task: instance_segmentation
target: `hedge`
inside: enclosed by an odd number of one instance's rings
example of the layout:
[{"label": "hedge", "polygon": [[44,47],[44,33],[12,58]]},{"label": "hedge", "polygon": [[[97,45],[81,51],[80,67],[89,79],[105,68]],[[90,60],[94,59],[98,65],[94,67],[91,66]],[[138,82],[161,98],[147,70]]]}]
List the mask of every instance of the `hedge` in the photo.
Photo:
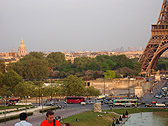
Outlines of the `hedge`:
[{"label": "hedge", "polygon": [[[7,117],[6,116],[6,121],[17,119],[19,119],[19,114],[15,115]],[[5,118],[0,118],[0,123],[3,122],[5,122]],[[26,114],[29,116],[33,115],[33,112],[30,112]]]},{"label": "hedge", "polygon": [[46,108],[42,110],[43,109],[39,110],[40,113],[45,112],[49,111],[47,110],[53,110],[61,108],[59,106],[55,106],[55,107]]}]

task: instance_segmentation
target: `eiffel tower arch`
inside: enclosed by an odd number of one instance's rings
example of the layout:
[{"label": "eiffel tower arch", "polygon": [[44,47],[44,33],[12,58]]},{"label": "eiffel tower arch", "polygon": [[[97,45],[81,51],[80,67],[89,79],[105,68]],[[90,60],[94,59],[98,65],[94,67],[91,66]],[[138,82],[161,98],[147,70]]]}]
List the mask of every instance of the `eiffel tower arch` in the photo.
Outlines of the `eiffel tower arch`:
[{"label": "eiffel tower arch", "polygon": [[157,22],[158,23],[151,26],[151,30],[152,34],[150,39],[148,43],[140,58],[139,57],[139,61],[141,64],[141,71],[144,72],[150,73],[152,69],[156,69],[156,65],[158,60],[162,53],[166,51],[168,48],[168,0],[163,0],[163,2],[159,17]]}]

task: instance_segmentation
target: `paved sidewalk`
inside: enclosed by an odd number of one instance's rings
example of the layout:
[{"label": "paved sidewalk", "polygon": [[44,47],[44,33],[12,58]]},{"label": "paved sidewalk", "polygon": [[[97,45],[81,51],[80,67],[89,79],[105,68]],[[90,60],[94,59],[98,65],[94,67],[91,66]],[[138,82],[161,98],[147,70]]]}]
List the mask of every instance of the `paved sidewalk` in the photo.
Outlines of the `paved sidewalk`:
[{"label": "paved sidewalk", "polygon": [[[53,110],[55,114],[55,116],[60,116],[65,118],[79,113],[84,112],[90,110],[88,109],[72,109],[68,108],[70,109],[65,109]],[[28,122],[30,122],[30,123],[34,125],[32,126],[40,126],[40,124],[44,119],[45,121],[45,117],[46,113],[42,113],[44,114],[34,111],[32,116],[29,116],[28,118]],[[14,119],[16,120],[7,121],[5,125],[5,122],[1,123],[0,122],[0,126],[14,126],[15,123],[19,122],[19,119]]]}]

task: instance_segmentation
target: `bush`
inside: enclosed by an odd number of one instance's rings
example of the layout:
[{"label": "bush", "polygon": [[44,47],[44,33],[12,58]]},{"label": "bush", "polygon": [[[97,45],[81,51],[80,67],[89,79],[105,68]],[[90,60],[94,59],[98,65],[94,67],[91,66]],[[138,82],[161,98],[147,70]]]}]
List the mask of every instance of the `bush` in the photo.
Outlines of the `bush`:
[{"label": "bush", "polygon": [[46,108],[42,110],[42,109],[39,111],[40,113],[45,112],[49,111],[47,110],[52,110],[59,109],[59,107],[57,106],[54,107]]},{"label": "bush", "polygon": [[[17,119],[19,119],[19,113],[18,115],[14,115],[12,116],[6,117],[6,121]],[[31,112],[26,114],[29,116],[33,115],[33,112]],[[1,122],[5,122],[5,118],[1,118],[0,121]]]}]

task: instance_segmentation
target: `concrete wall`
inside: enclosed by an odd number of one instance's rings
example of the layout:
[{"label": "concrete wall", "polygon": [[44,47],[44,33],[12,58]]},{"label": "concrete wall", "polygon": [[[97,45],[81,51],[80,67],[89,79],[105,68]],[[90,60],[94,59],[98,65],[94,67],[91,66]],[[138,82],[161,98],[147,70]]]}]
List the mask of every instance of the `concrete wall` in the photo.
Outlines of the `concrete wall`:
[{"label": "concrete wall", "polygon": [[137,85],[144,85],[146,83],[145,80],[128,79],[98,79],[96,80],[91,80],[86,82],[86,86],[93,86],[95,88],[100,90],[103,95],[104,93],[104,88],[105,90],[105,94],[108,94],[110,91],[115,90],[126,90],[130,89],[134,90]]}]

